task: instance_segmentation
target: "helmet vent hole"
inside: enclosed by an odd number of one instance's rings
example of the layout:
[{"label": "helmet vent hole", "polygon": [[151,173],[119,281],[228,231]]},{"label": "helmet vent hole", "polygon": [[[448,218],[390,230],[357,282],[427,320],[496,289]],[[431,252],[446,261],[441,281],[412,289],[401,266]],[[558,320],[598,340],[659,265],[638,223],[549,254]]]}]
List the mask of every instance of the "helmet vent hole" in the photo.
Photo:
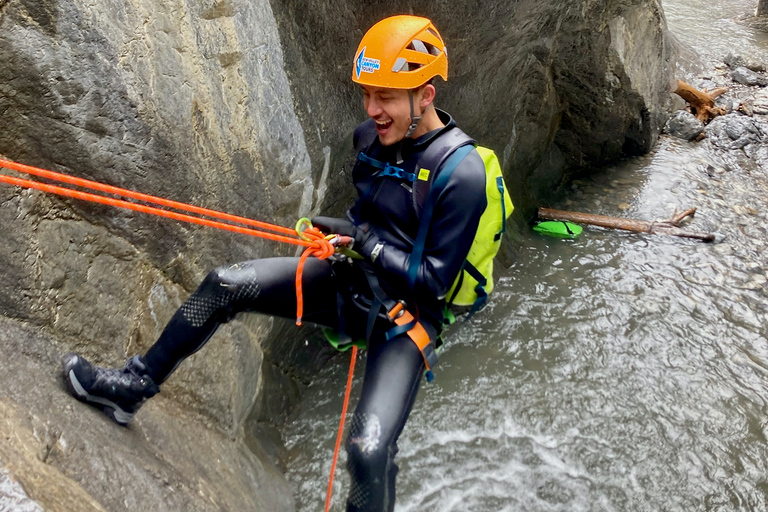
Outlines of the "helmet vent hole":
[{"label": "helmet vent hole", "polygon": [[432,28],[428,28],[427,31],[428,32],[437,38],[438,40],[442,41],[442,39],[440,35],[433,29]]},{"label": "helmet vent hole", "polygon": [[427,42],[422,41],[417,39],[413,39],[406,48],[414,51],[435,56],[439,56],[441,52],[439,48]]},{"label": "helmet vent hole", "polygon": [[428,52],[423,42],[417,39],[413,39],[409,44],[407,47],[408,49],[422,53],[428,53]]},{"label": "helmet vent hole", "polygon": [[408,62],[405,58],[399,57],[393,65],[392,72],[402,72],[413,71],[423,66],[421,63]]},{"label": "helmet vent hole", "polygon": [[408,64],[405,58],[399,57],[401,58],[397,58],[393,66],[392,71],[393,72],[398,72],[402,71],[407,70],[407,66]]},{"label": "helmet vent hole", "polygon": [[441,52],[439,48],[435,46],[428,43],[425,43],[430,54],[434,56],[439,56]]}]

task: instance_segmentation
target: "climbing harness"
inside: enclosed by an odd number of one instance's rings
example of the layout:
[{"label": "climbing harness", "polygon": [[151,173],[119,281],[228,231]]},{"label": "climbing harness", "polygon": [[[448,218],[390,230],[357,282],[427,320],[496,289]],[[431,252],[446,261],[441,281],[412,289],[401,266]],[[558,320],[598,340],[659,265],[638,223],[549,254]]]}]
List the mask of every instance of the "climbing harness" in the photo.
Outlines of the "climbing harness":
[{"label": "climbing harness", "polygon": [[407,309],[407,305],[403,300],[396,301],[387,296],[383,290],[375,273],[370,267],[364,263],[363,267],[368,284],[374,296],[374,300],[368,311],[366,334],[366,340],[370,339],[376,319],[383,315],[388,321],[394,325],[385,332],[385,339],[388,341],[405,333],[417,347],[421,353],[425,366],[425,376],[428,382],[432,381],[434,377],[432,369],[437,363],[437,354],[435,341],[433,341],[418,318]]},{"label": "climbing harness", "polygon": [[[324,260],[335,253],[337,248],[351,243],[351,237],[335,235],[325,235],[302,218],[294,229],[191,205],[137,192],[30,166],[7,160],[0,159],[0,167],[54,181],[173,209],[179,211],[174,211],[68,188],[0,174],[0,182],[21,187],[35,189],[54,194],[117,207],[173,219],[179,221],[202,225],[305,247],[297,267],[296,280],[297,308],[297,325],[301,325],[303,310],[302,276],[305,261],[310,255]],[[202,216],[218,219],[212,220]]]}]

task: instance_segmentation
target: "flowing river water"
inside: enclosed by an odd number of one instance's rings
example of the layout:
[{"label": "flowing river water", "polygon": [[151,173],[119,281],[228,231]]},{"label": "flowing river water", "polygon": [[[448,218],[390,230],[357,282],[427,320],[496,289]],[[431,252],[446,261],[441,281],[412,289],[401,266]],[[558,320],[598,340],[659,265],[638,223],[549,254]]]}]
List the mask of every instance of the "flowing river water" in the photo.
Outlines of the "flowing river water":
[{"label": "flowing river water", "polygon": [[[452,331],[434,383],[423,386],[400,443],[397,511],[768,511],[768,168],[760,168],[738,151],[719,152],[706,142],[690,143],[664,137],[650,155],[621,163],[575,183],[570,197],[552,207],[648,220],[670,217],[675,209],[699,208],[688,229],[718,234],[718,243],[708,244],[681,239],[588,228],[575,240],[547,239],[531,233],[523,236],[515,264],[500,273],[492,302],[480,316]],[[303,404],[286,431],[290,457],[288,473],[300,512],[322,511],[349,358],[341,357],[332,362],[307,391]],[[768,36],[734,22],[734,17],[754,11],[756,0],[664,0],[670,31],[697,52],[710,70],[730,51],[768,62]],[[349,483],[342,453],[336,475],[334,510],[342,510]],[[353,384],[359,392],[362,369]]]}]

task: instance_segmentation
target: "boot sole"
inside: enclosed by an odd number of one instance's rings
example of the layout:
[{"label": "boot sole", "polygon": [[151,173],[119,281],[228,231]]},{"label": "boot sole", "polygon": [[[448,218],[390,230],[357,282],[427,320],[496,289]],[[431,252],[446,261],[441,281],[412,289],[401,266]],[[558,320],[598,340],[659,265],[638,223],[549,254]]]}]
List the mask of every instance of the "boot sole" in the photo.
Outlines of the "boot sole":
[{"label": "boot sole", "polygon": [[71,394],[81,401],[99,405],[104,413],[114,421],[122,426],[126,426],[133,418],[136,414],[125,411],[115,403],[107,399],[89,394],[80,383],[75,375],[74,370],[70,369],[65,375],[65,384]]}]

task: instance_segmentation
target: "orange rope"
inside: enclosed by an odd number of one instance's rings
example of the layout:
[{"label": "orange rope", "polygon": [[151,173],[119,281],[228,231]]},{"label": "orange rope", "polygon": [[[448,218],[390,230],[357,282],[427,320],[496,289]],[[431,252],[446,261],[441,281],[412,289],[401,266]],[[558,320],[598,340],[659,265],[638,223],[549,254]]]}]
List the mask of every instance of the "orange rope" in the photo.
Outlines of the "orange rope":
[{"label": "orange rope", "polygon": [[201,218],[126,201],[74,190],[66,188],[8,176],[0,174],[0,182],[28,188],[32,188],[51,193],[97,203],[118,207],[192,223],[264,238],[276,241],[284,242],[307,247],[315,247],[314,242],[256,230]]},{"label": "orange rope", "polygon": [[[0,159],[0,167],[82,187],[122,196],[180,210],[270,230],[274,233],[243,227],[108,197],[0,174],[0,182],[87,201],[131,210],[195,224],[202,225],[305,247],[299,261],[296,276],[297,306],[297,324],[301,326],[301,319],[303,312],[303,301],[302,280],[304,264],[310,255],[324,260],[335,252],[335,245],[325,238],[322,232],[315,228],[309,228],[302,233],[303,237],[298,237],[294,229],[259,221],[165,199],[37,168],[6,160]],[[344,239],[335,237],[336,243],[344,243]]]},{"label": "orange rope", "polygon": [[357,355],[357,346],[353,344],[351,358],[346,387],[345,395],[338,432],[335,445],[326,498],[325,512],[330,510],[333,483],[335,470],[341,442],[343,435],[344,427],[351,389]]},{"label": "orange rope", "polygon": [[135,199],[146,202],[198,214],[235,222],[281,233],[296,236],[295,230],[290,228],[216,211],[137,192],[67,175],[22,164],[8,160],[0,159],[0,166],[15,171],[69,184]]}]

